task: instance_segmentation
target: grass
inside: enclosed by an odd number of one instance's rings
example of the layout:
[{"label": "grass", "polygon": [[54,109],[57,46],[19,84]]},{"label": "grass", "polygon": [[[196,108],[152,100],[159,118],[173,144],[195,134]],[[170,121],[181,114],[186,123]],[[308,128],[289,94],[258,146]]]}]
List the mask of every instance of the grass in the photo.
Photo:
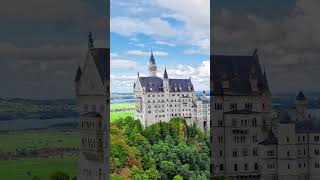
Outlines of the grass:
[{"label": "grass", "polygon": [[133,103],[114,103],[110,104],[110,111],[123,110],[123,109],[128,110],[134,110],[135,108],[135,104]]},{"label": "grass", "polygon": [[133,112],[110,112],[110,121],[113,122],[118,119],[120,118],[124,118],[128,116],[132,116],[133,118],[134,114]]},{"label": "grass", "polygon": [[65,147],[70,148],[75,147],[79,147],[80,143],[79,131],[75,130],[67,132],[56,130],[32,130],[28,131],[23,131],[3,133],[0,134],[0,151],[14,151],[18,148],[20,149],[24,148],[29,149],[48,148]]},{"label": "grass", "polygon": [[[77,174],[78,158],[71,158],[70,157],[61,159],[59,158],[53,159],[55,158],[45,159],[30,159],[8,160],[0,160],[0,179],[9,180],[31,180],[33,176],[39,176],[41,180],[47,180],[50,174],[56,171],[62,171],[67,173],[70,177],[70,179]],[[28,176],[27,172],[30,172],[31,176]]]}]

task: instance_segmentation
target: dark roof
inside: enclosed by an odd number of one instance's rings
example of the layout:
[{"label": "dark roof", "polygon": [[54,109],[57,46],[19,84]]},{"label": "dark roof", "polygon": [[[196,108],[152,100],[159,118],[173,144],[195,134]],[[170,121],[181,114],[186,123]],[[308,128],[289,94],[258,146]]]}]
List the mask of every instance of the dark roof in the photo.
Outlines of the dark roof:
[{"label": "dark roof", "polygon": [[[255,53],[251,56],[224,55],[211,55],[211,78],[214,82],[213,86],[212,93],[218,95],[226,94],[231,95],[251,95],[253,94],[249,80],[250,76],[256,78],[258,82],[258,88],[259,94],[266,93],[270,93],[266,76],[262,71],[259,62],[258,57],[255,50]],[[223,80],[229,81],[229,86],[228,90],[223,90],[222,85]],[[255,72],[251,72],[254,68]]]},{"label": "dark roof", "polygon": [[303,91],[300,91],[296,98],[296,100],[306,100],[306,98],[302,92]]},{"label": "dark roof", "polygon": [[303,121],[299,121],[296,123],[296,127],[295,128],[296,132],[300,133],[304,133],[308,132],[313,133],[320,133],[320,122],[315,120],[305,120]]},{"label": "dark roof", "polygon": [[83,117],[102,117],[100,113],[96,112],[88,112],[81,115]]},{"label": "dark roof", "polygon": [[168,78],[168,75],[165,67],[164,74],[164,78]]},{"label": "dark roof", "polygon": [[[101,79],[104,84],[105,79],[106,80],[109,80],[110,68],[110,49],[108,48],[90,48],[88,54],[91,55],[95,63],[99,73]],[[80,79],[82,74],[81,71],[80,67],[79,67],[76,75],[75,80],[77,83]]]},{"label": "dark roof", "polygon": [[255,111],[243,109],[241,110],[234,110],[226,112],[226,114],[255,114],[260,113]]},{"label": "dark roof", "polygon": [[103,83],[104,83],[104,80],[109,80],[110,72],[110,49],[108,48],[95,48],[91,50],[93,52],[91,52],[96,65],[100,75],[100,77]]},{"label": "dark roof", "polygon": [[258,144],[263,145],[277,145],[278,143],[278,139],[277,139],[272,131],[273,130],[269,130],[268,135],[268,137],[263,141]]},{"label": "dark roof", "polygon": [[[140,81],[142,87],[144,87],[146,92],[151,92],[150,89],[151,88],[152,88],[152,92],[163,92],[163,79],[162,79],[159,77],[139,77],[139,81]],[[193,91],[193,87],[192,83],[190,79],[169,79],[169,91],[172,92],[189,92]],[[190,90],[189,88],[190,86]]]},{"label": "dark roof", "polygon": [[79,66],[76,73],[75,82],[78,82],[80,79],[82,72],[81,73],[81,69]]},{"label": "dark roof", "polygon": [[155,64],[155,60],[153,54],[153,52],[151,52],[150,61],[150,63]]}]

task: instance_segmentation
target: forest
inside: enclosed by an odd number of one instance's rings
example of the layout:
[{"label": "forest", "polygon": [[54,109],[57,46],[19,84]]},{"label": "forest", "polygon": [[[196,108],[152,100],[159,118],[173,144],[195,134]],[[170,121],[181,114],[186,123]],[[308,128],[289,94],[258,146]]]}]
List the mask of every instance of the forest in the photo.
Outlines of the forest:
[{"label": "forest", "polygon": [[112,176],[121,179],[146,180],[148,179],[153,180],[159,179],[168,180],[180,180],[184,179],[197,180],[204,180],[209,179],[210,172],[209,171],[209,132],[203,132],[194,125],[188,126],[184,119],[178,118],[171,119],[169,122],[159,122],[150,126],[143,128],[139,120],[135,120],[131,117],[121,118],[111,123],[110,137],[111,143],[111,158],[110,163]]}]

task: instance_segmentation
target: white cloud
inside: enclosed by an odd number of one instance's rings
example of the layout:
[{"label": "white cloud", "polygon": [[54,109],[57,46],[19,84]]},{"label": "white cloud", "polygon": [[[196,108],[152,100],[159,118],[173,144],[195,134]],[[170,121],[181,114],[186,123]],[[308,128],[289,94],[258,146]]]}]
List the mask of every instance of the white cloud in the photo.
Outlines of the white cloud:
[{"label": "white cloud", "polygon": [[170,46],[171,47],[175,47],[176,45],[175,44],[163,41],[155,41],[156,44]]},{"label": "white cloud", "polygon": [[110,64],[111,68],[121,68],[132,69],[136,67],[137,63],[134,61],[129,60],[117,59],[111,59]]},{"label": "white cloud", "polygon": [[110,29],[111,27],[111,32],[117,33],[124,36],[132,36],[138,34],[154,35],[155,36],[165,37],[172,36],[177,34],[177,31],[173,28],[172,28],[168,22],[157,17],[150,18],[144,21],[140,19],[136,18],[128,17],[112,17],[110,21],[111,22]]},{"label": "white cloud", "polygon": [[[130,50],[126,53],[129,55],[142,56],[150,56],[151,52],[144,51],[138,50]],[[161,51],[153,51],[153,54],[156,56],[167,56],[168,54],[167,52]]]}]

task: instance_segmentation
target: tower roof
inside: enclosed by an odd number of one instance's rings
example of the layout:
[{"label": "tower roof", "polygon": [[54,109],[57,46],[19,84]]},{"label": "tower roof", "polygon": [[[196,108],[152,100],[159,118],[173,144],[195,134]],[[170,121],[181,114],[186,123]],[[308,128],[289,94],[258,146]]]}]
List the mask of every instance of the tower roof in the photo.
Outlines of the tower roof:
[{"label": "tower roof", "polygon": [[166,68],[165,66],[164,74],[163,78],[169,79],[168,78],[168,74],[167,73]]},{"label": "tower roof", "polygon": [[151,52],[150,61],[149,62],[153,64],[155,64],[155,61],[154,56],[152,50]]},{"label": "tower roof", "polygon": [[296,100],[306,100],[306,98],[302,92],[303,91],[300,91],[296,98]]}]

